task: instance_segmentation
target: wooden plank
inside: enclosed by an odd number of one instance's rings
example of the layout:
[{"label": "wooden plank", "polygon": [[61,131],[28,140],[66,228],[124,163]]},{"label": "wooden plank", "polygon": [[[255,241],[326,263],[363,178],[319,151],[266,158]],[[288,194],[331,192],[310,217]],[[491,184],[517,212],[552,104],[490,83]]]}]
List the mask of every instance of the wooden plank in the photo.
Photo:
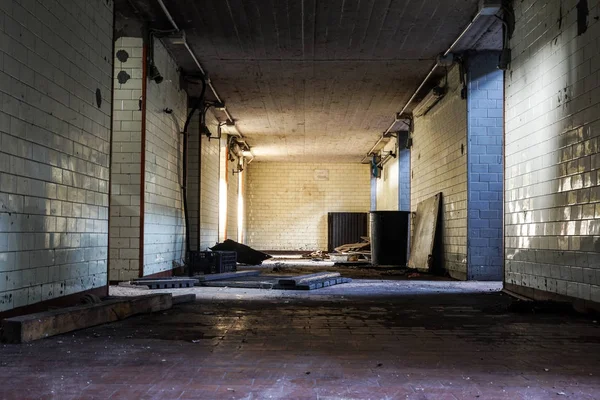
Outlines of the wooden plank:
[{"label": "wooden plank", "polygon": [[257,276],[262,273],[258,270],[252,270],[248,271],[241,271],[226,273],[215,274],[211,274],[200,276],[194,276],[194,279],[198,279],[201,282],[220,280],[237,278],[251,276]]},{"label": "wooden plank", "polygon": [[339,253],[355,252],[363,250],[370,249],[371,245],[370,242],[365,242],[367,243],[362,243],[348,244],[335,248],[335,251]]},{"label": "wooden plank", "polygon": [[9,318],[2,321],[3,335],[4,340],[11,343],[26,343],[40,339],[73,331],[120,320],[139,314],[166,310],[172,308],[172,294],[153,294],[141,296],[108,300],[97,304],[83,305]]},{"label": "wooden plank", "polygon": [[409,268],[416,269],[423,271],[429,271],[433,260],[433,248],[435,240],[437,224],[441,199],[441,192],[435,196],[428,199],[418,204],[417,209],[413,238],[411,242],[410,258],[408,264]]}]

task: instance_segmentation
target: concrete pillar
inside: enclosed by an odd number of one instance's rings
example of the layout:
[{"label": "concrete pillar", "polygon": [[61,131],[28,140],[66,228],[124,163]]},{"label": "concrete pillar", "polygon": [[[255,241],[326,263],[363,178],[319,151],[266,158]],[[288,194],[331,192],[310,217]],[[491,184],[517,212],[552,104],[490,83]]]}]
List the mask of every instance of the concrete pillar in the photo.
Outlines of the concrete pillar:
[{"label": "concrete pillar", "polygon": [[467,241],[468,271],[467,276],[469,280],[501,280],[503,275],[503,208],[502,204],[503,194],[503,135],[504,113],[503,109],[504,93],[504,72],[497,69],[498,52],[483,52],[468,56],[468,98],[467,102],[468,130],[467,136],[468,140],[468,200]]},{"label": "concrete pillar", "polygon": [[409,132],[400,132],[398,138],[398,156],[399,180],[398,189],[399,191],[398,196],[399,204],[398,211],[410,211],[410,150],[406,145],[409,138]]}]

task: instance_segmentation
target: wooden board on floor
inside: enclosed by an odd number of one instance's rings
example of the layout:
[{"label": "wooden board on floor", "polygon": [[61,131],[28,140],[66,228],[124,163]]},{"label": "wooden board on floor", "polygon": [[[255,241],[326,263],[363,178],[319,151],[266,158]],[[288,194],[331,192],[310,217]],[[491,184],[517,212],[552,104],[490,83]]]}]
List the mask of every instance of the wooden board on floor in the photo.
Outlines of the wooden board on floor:
[{"label": "wooden board on floor", "polygon": [[3,335],[3,340],[12,343],[25,343],[52,336],[124,319],[138,314],[161,311],[172,308],[172,294],[153,294],[128,298],[112,299],[96,304],[83,305],[9,318],[2,321]]},{"label": "wooden board on floor", "polygon": [[408,267],[422,271],[429,271],[431,267],[435,237],[441,199],[442,194],[440,193],[435,196],[425,200],[418,204],[416,213],[414,230],[411,242],[410,258],[408,263]]}]

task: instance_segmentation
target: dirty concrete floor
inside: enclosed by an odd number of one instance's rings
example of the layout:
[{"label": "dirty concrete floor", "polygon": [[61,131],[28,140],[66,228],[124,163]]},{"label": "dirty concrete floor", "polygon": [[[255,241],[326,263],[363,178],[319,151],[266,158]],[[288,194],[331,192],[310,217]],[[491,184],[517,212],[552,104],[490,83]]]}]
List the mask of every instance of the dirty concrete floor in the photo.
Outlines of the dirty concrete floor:
[{"label": "dirty concrete floor", "polygon": [[[498,292],[499,284],[461,282],[359,281],[312,292],[267,291],[244,289],[198,288],[172,291],[178,293],[192,292],[198,295],[196,303],[178,306],[166,312],[142,316],[25,345],[0,345],[0,399],[384,399],[600,399],[600,327],[589,317],[551,313],[515,313],[507,310],[513,299]],[[152,292],[141,289],[112,287],[112,295],[128,295]]]}]

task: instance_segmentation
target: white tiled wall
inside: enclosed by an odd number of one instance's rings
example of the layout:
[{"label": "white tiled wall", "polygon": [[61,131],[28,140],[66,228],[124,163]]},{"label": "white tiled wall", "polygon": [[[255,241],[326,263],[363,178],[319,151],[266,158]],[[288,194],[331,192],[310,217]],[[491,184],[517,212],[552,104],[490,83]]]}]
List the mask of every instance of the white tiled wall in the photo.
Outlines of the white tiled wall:
[{"label": "white tiled wall", "polygon": [[[399,161],[397,157],[389,159],[384,166],[380,178],[376,180],[377,196],[376,204],[378,211],[398,211],[399,205]],[[384,148],[383,153],[392,152],[396,153],[396,140],[392,139]]]},{"label": "white tiled wall", "polygon": [[[109,148],[111,113],[113,2],[104,0],[23,1],[1,0],[0,5],[0,312],[107,285]],[[96,100],[97,88],[102,94],[102,104],[98,108]]]},{"label": "white tiled wall", "polygon": [[516,28],[511,43],[513,58],[511,68],[506,75],[505,245],[506,249],[505,281],[519,288],[531,289],[600,302],[600,156],[598,150],[598,138],[600,132],[600,22],[597,18],[600,12],[598,1],[587,1],[590,8],[587,32],[578,35],[577,12],[578,1],[524,0],[515,3]]},{"label": "white tiled wall", "polygon": [[443,193],[443,209],[441,213],[443,234],[443,247],[444,259],[441,264],[453,277],[466,280],[467,250],[467,160],[466,150],[467,130],[467,103],[460,96],[461,87],[459,69],[455,67],[450,71],[448,80],[449,88],[447,94],[428,114],[414,120],[413,146],[411,150],[411,211],[416,212],[418,204],[424,200],[440,192]]},{"label": "white tiled wall", "polygon": [[370,173],[368,165],[356,164],[268,163],[254,161],[248,168],[247,197],[247,244],[255,248],[265,250],[327,250],[327,212],[368,212],[370,208]]},{"label": "white tiled wall", "polygon": [[[144,238],[144,275],[151,275],[173,269],[174,263],[182,263],[185,250],[185,227],[183,215],[182,193],[181,189],[183,168],[183,138],[181,134],[187,115],[187,94],[179,87],[180,80],[177,65],[160,42],[155,40],[154,55],[155,63],[164,78],[163,82],[159,84],[149,80],[147,88],[145,193]],[[173,110],[171,115],[165,112],[167,108]]]},{"label": "white tiled wall", "polygon": [[[110,263],[109,280],[114,281],[125,281],[139,277],[141,162],[141,121],[142,113],[139,100],[142,94],[142,73],[143,61],[142,54],[143,42],[142,38],[123,37],[117,40],[115,44],[114,72],[115,76],[114,89],[113,140],[111,165],[110,234]],[[128,81],[122,84],[118,82],[117,76],[122,70],[131,77]],[[127,53],[127,61],[121,62],[115,55],[119,51]]]}]

